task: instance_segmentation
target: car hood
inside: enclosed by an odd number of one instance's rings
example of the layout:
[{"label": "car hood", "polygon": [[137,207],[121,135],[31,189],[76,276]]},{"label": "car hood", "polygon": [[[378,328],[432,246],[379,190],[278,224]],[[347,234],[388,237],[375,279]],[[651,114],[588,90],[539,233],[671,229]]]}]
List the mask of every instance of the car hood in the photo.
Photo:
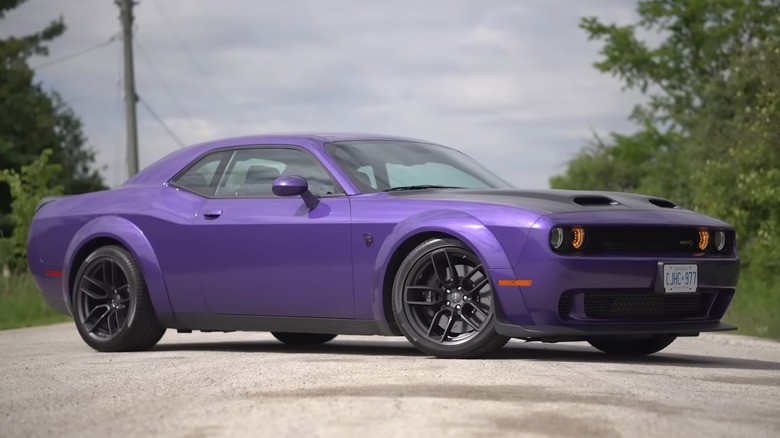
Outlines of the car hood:
[{"label": "car hood", "polygon": [[617,211],[624,210],[670,211],[684,211],[686,210],[665,199],[661,198],[627,193],[615,192],[556,190],[541,190],[533,191],[513,189],[426,189],[390,192],[390,196],[406,199],[447,200],[500,204],[532,209],[544,214],[572,213],[588,211]]}]

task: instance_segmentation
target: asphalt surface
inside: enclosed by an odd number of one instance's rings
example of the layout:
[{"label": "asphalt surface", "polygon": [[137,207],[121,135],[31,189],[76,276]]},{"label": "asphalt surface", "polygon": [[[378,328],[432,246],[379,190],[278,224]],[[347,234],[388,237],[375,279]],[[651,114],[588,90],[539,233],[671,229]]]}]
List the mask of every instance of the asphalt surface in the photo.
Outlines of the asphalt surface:
[{"label": "asphalt surface", "polygon": [[71,323],[39,328],[0,331],[0,437],[75,436],[171,436],[175,437],[290,436],[395,436],[414,437],[467,436],[686,437],[780,437],[780,343],[731,335],[710,335],[679,339],[662,353],[638,360],[613,359],[584,344],[542,344],[511,341],[496,357],[480,360],[439,360],[423,356],[402,338],[343,336],[324,346],[304,349],[284,346],[265,333],[208,333],[178,334],[170,330],[154,350],[137,353],[97,353],[84,345]]}]

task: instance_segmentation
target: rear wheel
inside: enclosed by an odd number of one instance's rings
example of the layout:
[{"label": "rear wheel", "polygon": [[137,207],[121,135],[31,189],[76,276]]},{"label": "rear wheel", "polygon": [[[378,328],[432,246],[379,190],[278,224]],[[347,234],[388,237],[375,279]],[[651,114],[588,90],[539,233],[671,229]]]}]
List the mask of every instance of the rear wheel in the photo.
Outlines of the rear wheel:
[{"label": "rear wheel", "polygon": [[393,287],[393,311],[398,326],[410,342],[425,353],[442,358],[470,358],[484,356],[501,348],[510,339],[497,334],[494,329],[495,321],[496,301],[491,282],[486,270],[474,253],[462,243],[453,239],[437,239],[427,240],[410,252],[399,268]]},{"label": "rear wheel", "polygon": [[272,335],[278,340],[286,344],[293,345],[312,345],[323,344],[334,339],[338,335],[332,334],[302,333],[280,332],[272,332]]},{"label": "rear wheel", "polygon": [[656,335],[648,338],[632,339],[606,338],[597,338],[587,341],[594,347],[606,353],[615,355],[630,356],[642,356],[652,354],[662,350],[668,346],[676,339],[676,335]]},{"label": "rear wheel", "polygon": [[152,307],[145,282],[137,262],[127,250],[118,246],[107,246],[98,249],[88,256],[81,266],[75,278],[72,308],[77,329],[83,340],[95,350],[108,352],[145,350],[155,345],[164,334],[165,329],[157,320]]}]

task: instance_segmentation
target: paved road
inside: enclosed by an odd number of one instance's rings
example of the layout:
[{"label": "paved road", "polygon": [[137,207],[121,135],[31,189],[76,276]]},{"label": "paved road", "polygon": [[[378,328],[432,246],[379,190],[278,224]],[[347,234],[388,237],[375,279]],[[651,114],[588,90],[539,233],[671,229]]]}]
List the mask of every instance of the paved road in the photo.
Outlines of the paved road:
[{"label": "paved road", "polygon": [[85,346],[70,323],[40,328],[0,331],[0,437],[75,436],[163,436],[186,437],[235,436],[385,436],[424,437],[457,436],[696,437],[780,437],[780,343],[730,335],[707,335],[679,340],[662,353],[640,360],[616,360],[580,344],[525,344],[514,340],[492,360],[435,360],[421,355],[401,338],[341,337],[327,345],[306,350],[284,346],[265,333],[199,334],[168,333],[154,350],[140,353],[100,354]]}]

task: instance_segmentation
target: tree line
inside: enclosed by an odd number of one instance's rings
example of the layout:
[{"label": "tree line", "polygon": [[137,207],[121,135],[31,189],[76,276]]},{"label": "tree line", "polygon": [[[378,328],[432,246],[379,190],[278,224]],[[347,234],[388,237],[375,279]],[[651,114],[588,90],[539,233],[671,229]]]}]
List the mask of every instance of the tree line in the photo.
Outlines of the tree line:
[{"label": "tree line", "polygon": [[[646,98],[629,116],[636,124],[636,131],[630,134],[611,133],[607,138],[596,137],[569,162],[565,172],[550,179],[551,187],[637,192],[670,198],[679,204],[720,218],[736,226],[743,266],[753,272],[774,276],[780,267],[780,0],[644,0],[638,2],[638,22],[627,25],[606,24],[595,17],[582,18],[581,25],[590,39],[603,42],[600,59],[594,64],[597,69],[621,79],[627,89],[639,90]],[[639,35],[650,36],[655,42],[644,40]]]},{"label": "tree line", "polygon": [[[81,121],[55,91],[47,91],[35,79],[29,61],[32,56],[43,56],[49,54],[45,44],[65,33],[66,27],[61,16],[38,32],[22,36],[11,36],[0,40],[0,264],[18,271],[26,268],[24,257],[27,233],[34,208],[40,198],[48,194],[68,193],[75,194],[104,189],[102,178],[94,167],[95,153],[87,147]],[[0,22],[5,20],[7,14],[27,0],[0,0]]]}]

